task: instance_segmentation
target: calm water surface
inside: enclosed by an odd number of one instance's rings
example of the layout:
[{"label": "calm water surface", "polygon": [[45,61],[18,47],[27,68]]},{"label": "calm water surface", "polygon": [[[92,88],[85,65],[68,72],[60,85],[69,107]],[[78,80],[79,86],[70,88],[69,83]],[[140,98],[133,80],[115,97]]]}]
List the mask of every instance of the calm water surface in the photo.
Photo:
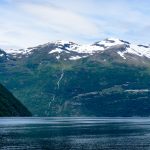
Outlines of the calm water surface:
[{"label": "calm water surface", "polygon": [[150,150],[150,118],[38,118],[0,118],[0,150]]}]

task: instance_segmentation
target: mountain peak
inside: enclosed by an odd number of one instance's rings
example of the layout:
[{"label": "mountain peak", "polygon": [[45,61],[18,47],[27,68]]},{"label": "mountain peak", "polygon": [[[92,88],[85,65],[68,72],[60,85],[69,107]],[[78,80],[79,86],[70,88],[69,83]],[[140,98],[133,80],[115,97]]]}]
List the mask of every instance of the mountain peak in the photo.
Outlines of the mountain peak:
[{"label": "mountain peak", "polygon": [[69,44],[74,45],[79,45],[71,41],[63,40],[58,40],[53,42],[51,43],[53,43],[61,45],[65,45]]},{"label": "mountain peak", "polygon": [[[94,44],[80,45],[78,44],[70,41],[62,40],[53,41],[45,44],[34,47],[31,47],[26,49],[12,50],[14,49],[4,51],[8,54],[10,54],[14,57],[21,58],[23,54],[24,55],[27,56],[33,53],[34,53],[38,52],[35,50],[39,50],[42,52],[46,50],[47,51],[49,55],[54,54],[56,55],[59,54],[59,57],[56,58],[60,58],[60,55],[63,51],[63,53],[67,53],[74,57],[74,53],[78,54],[75,56],[79,56],[83,55],[84,57],[87,56],[92,55],[95,53],[103,52],[104,51],[111,48],[112,49],[114,49],[116,53],[122,57],[124,59],[126,59],[125,55],[128,54],[136,55],[145,57],[150,58],[150,46],[132,44],[126,41],[116,38],[110,37],[112,38],[107,38],[103,40],[93,43]],[[121,48],[122,46],[122,50],[120,52],[119,47]],[[82,58],[81,56],[80,58]]]}]

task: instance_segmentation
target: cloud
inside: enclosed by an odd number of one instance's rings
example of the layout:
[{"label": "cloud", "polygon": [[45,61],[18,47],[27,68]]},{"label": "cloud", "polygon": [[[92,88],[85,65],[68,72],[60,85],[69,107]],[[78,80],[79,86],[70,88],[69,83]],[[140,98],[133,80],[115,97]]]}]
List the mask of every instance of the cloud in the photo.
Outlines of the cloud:
[{"label": "cloud", "polygon": [[148,43],[149,41],[150,34],[148,30],[150,26],[150,14],[149,1],[132,0],[108,0],[110,1],[102,0],[77,0],[73,1],[67,0],[57,0],[53,1],[47,0],[25,0],[27,1],[19,0],[2,0],[0,3],[0,47],[5,48],[22,48],[36,45],[48,42],[52,40],[56,40],[60,39],[69,40],[81,43],[92,43],[98,40],[111,36],[135,42],[144,43],[142,42]]},{"label": "cloud", "polygon": [[88,35],[95,34],[98,32],[98,28],[91,22],[86,18],[83,17],[79,14],[61,8],[50,4],[49,6],[45,5],[35,4],[24,4],[22,7],[23,9],[33,15],[33,17],[35,17],[41,21],[39,22],[41,22],[48,27],[54,28],[60,32],[64,32],[63,31],[70,33],[74,32],[79,34]]}]

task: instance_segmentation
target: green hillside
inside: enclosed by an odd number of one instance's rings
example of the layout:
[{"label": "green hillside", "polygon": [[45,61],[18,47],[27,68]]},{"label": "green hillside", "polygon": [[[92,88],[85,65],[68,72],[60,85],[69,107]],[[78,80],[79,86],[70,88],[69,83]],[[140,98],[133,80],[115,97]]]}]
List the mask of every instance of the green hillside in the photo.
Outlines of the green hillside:
[{"label": "green hillside", "polygon": [[[55,50],[54,44],[40,46],[35,48],[31,54],[17,56],[12,59],[10,54],[8,59],[3,60],[0,64],[0,82],[4,85],[31,111],[34,116],[150,116],[150,59],[144,56],[140,56],[128,53],[124,53],[125,59],[120,56],[117,52],[126,50],[126,45],[118,46],[107,49],[106,51],[94,53],[85,57],[81,57],[81,59],[70,60],[70,58],[77,55],[77,52],[66,51],[68,46],[64,45],[61,52],[49,53],[50,51]],[[83,56],[82,52],[79,56]],[[55,45],[58,47],[61,45]]]},{"label": "green hillside", "polygon": [[31,114],[26,107],[25,107],[10,93],[5,87],[0,84],[0,117],[5,116],[31,116]]}]

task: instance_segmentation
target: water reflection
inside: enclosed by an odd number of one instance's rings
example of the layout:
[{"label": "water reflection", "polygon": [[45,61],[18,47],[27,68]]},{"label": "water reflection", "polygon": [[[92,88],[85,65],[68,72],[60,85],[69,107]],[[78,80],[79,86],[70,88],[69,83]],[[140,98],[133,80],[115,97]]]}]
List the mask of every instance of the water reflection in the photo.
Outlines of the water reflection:
[{"label": "water reflection", "polygon": [[150,149],[150,118],[0,118],[0,149],[3,150],[47,150],[98,150],[104,149],[131,150],[146,150]]}]

